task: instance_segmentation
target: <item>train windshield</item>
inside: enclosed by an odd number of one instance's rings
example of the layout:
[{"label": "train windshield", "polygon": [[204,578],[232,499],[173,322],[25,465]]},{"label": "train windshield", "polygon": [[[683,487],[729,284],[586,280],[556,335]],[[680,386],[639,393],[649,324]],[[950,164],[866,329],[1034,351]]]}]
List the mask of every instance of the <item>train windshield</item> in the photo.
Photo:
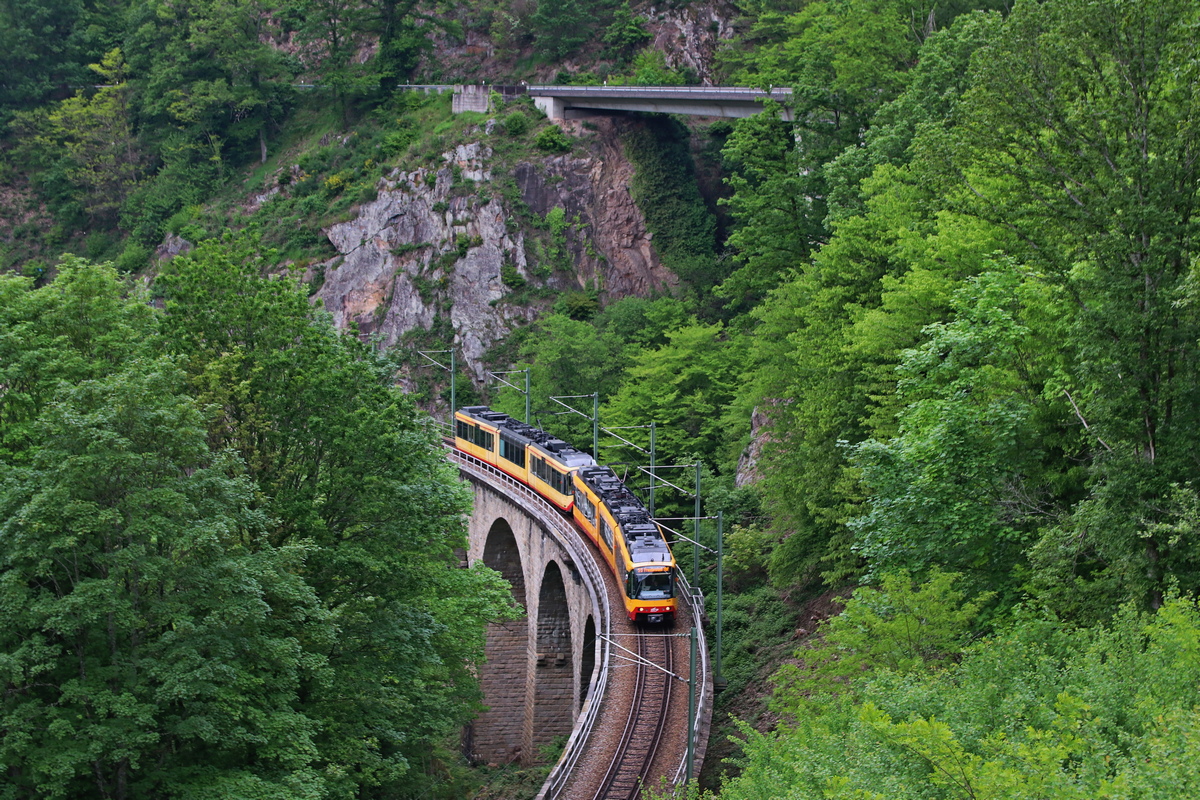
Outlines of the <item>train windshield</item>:
[{"label": "train windshield", "polygon": [[636,570],[635,575],[635,583],[636,595],[634,599],[647,600],[667,599],[673,597],[673,582],[671,572],[665,568],[653,568],[661,571],[651,571]]}]

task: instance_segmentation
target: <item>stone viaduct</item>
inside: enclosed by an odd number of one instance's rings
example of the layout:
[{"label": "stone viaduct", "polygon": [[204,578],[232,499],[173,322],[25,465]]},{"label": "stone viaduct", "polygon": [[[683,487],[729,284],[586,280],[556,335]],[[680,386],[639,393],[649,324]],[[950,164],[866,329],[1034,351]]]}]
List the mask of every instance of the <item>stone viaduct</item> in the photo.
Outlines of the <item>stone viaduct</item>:
[{"label": "stone viaduct", "polygon": [[524,618],[490,626],[487,637],[486,663],[481,666],[480,679],[487,709],[465,731],[464,750],[476,762],[498,764],[543,762],[571,739],[581,715],[595,712],[604,689],[608,654],[609,610],[603,575],[567,522],[527,488],[491,468],[453,451],[451,455],[475,490],[475,502],[469,530],[468,562],[481,562],[501,573],[512,585],[515,600],[527,611]]},{"label": "stone viaduct", "polygon": [[[486,709],[464,731],[464,752],[477,763],[526,765],[557,760],[536,800],[554,800],[563,797],[574,767],[596,756],[588,750],[593,729],[599,727],[601,714],[628,713],[610,708],[602,712],[611,664],[629,661],[612,642],[614,614],[619,625],[624,609],[611,607],[607,587],[610,575],[572,523],[532,490],[491,466],[450,447],[447,455],[474,489],[474,508],[469,527],[467,563],[484,562],[511,583],[515,601],[527,611],[524,619],[492,624],[487,631],[486,660],[479,673]],[[702,628],[696,628],[699,653],[696,713],[690,730],[685,726],[678,734],[699,743],[692,764],[699,770],[710,725],[713,686]],[[693,620],[702,615],[703,597],[680,576],[683,599]],[[684,781],[689,763],[683,758],[671,779],[673,786]]]}]

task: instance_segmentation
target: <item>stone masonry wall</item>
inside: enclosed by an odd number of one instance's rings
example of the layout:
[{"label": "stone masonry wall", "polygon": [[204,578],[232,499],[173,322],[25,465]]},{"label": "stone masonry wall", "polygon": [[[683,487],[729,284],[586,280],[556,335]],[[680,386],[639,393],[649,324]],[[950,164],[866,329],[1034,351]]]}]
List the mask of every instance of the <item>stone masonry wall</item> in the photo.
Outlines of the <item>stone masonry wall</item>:
[{"label": "stone masonry wall", "polygon": [[578,715],[585,625],[592,612],[592,600],[574,574],[574,564],[550,534],[520,508],[484,484],[474,482],[475,504],[469,527],[468,559],[472,564],[481,561],[499,570],[514,586],[514,596],[525,600],[527,619],[489,627],[485,662],[480,671],[485,704],[490,708],[474,721],[467,735],[471,755],[479,762],[501,764],[516,761],[526,766],[539,760],[539,749],[571,731]]}]

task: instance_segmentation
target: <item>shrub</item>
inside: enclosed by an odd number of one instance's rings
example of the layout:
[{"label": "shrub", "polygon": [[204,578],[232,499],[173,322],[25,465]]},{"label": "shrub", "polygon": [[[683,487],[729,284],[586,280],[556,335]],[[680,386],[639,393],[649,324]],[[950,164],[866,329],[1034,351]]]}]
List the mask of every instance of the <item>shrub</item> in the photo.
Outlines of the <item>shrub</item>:
[{"label": "shrub", "polygon": [[150,259],[151,253],[148,248],[134,241],[129,241],[122,252],[117,258],[115,264],[118,270],[123,273],[134,273],[147,266]]},{"label": "shrub", "polygon": [[524,287],[527,283],[526,279],[521,275],[514,264],[506,258],[501,267],[501,275],[502,283],[506,286],[513,289],[518,289]]},{"label": "shrub", "polygon": [[535,138],[535,146],[539,149],[548,152],[566,153],[571,149],[571,140],[555,125],[549,125],[541,130]]},{"label": "shrub", "polygon": [[528,130],[530,122],[529,118],[520,110],[515,110],[503,118],[501,125],[505,134],[511,137],[517,137],[525,134]]},{"label": "shrub", "polygon": [[331,196],[335,196],[342,193],[351,181],[345,173],[340,172],[326,178],[324,182],[324,186],[327,193]]},{"label": "shrub", "polygon": [[554,311],[575,320],[584,321],[590,320],[599,310],[598,298],[592,293],[577,291],[572,291],[564,293],[554,305]]}]

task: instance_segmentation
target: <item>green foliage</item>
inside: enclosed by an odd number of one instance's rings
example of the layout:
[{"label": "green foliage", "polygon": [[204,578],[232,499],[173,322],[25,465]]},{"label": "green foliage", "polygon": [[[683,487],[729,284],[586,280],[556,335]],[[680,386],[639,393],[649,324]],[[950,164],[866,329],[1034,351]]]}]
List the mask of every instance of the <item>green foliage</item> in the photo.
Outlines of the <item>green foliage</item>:
[{"label": "green foliage", "polygon": [[563,315],[575,320],[591,320],[599,310],[599,303],[595,293],[572,291],[563,294],[553,307],[554,313]]},{"label": "green foliage", "polygon": [[45,102],[62,86],[81,86],[94,81],[86,65],[98,61],[119,23],[119,17],[75,0],[46,1],[14,0],[0,7],[0,73],[6,77],[0,87],[0,125],[8,123],[12,111],[29,110]]},{"label": "green foliage", "polygon": [[779,117],[779,109],[769,103],[762,113],[737,123],[732,134],[726,140],[722,155],[730,174],[727,180],[734,194],[722,200],[738,225],[730,234],[727,243],[734,251],[739,266],[719,288],[720,294],[739,304],[757,300],[791,270],[798,267],[824,235],[822,225],[823,209],[805,191],[805,182],[798,163],[794,137],[790,129]]},{"label": "green foliage", "polygon": [[725,691],[732,695],[764,679],[763,671],[764,663],[768,663],[773,650],[783,649],[782,642],[787,642],[794,631],[794,615],[771,587],[761,583],[737,592],[727,592],[723,599],[723,658],[722,672],[729,684]]},{"label": "green foliage", "polygon": [[683,85],[686,81],[683,74],[667,66],[665,57],[662,52],[651,47],[647,47],[636,54],[631,62],[632,73],[626,80],[616,79],[615,83],[623,82],[636,86],[656,86]]},{"label": "green foliage", "polygon": [[131,273],[140,271],[146,267],[151,257],[151,252],[145,247],[134,242],[129,242],[115,262],[117,269],[123,273]]},{"label": "green foliage", "polygon": [[263,151],[274,120],[280,119],[292,102],[294,77],[299,71],[299,63],[271,44],[268,8],[255,0],[204,0],[184,5],[134,4],[130,10],[125,48],[132,73],[136,75],[140,118],[157,126],[153,139],[160,142],[172,132],[179,132],[191,144],[209,146],[220,158],[227,150],[266,157]]},{"label": "green foliage", "polygon": [[511,260],[506,258],[501,265],[501,277],[502,283],[512,289],[519,289],[525,286],[527,282],[525,278],[521,275],[516,266]]},{"label": "green foliage", "polygon": [[659,463],[691,463],[697,456],[709,463],[721,463],[727,433],[720,412],[731,400],[736,390],[739,370],[744,358],[739,340],[729,340],[721,324],[706,325],[694,322],[665,332],[667,342],[661,346],[629,353],[625,382],[603,409],[605,424],[618,426],[658,424],[657,446]]},{"label": "green foliage", "polygon": [[955,321],[925,328],[926,341],[919,349],[907,351],[899,368],[898,403],[904,405],[898,434],[886,443],[871,440],[856,447],[852,458],[870,492],[868,515],[851,523],[859,533],[860,548],[873,568],[887,570],[902,567],[919,570],[934,562],[997,580],[1019,563],[1031,522],[1040,522],[1050,510],[1055,485],[1045,486],[1041,463],[1057,444],[1052,425],[1065,426],[1067,411],[1060,402],[1042,400],[1054,363],[1039,363],[1039,354],[1053,350],[1038,340],[1023,320],[1034,317],[1052,302],[1039,284],[1026,285],[1016,270],[999,270],[982,275],[959,292]]},{"label": "green foliage", "polygon": [[646,26],[646,18],[639,15],[634,15],[627,0],[614,10],[612,22],[605,30],[601,40],[617,52],[634,48],[648,41],[652,37]]},{"label": "green foliage", "polygon": [[622,140],[626,155],[636,168],[635,176],[630,188],[635,199],[645,215],[647,227],[654,236],[655,246],[665,265],[690,285],[699,296],[706,298],[708,292],[721,278],[716,252],[716,222],[699,192],[690,155],[687,149],[687,130],[675,120],[657,117],[644,119],[624,132]]},{"label": "green foliage", "polygon": [[572,53],[591,38],[596,24],[596,0],[539,0],[536,9],[529,19],[529,24],[534,36],[534,43],[537,51],[552,59],[560,59]]},{"label": "green foliage", "polygon": [[556,125],[550,124],[540,130],[534,138],[534,144],[540,150],[551,153],[562,153],[569,152],[572,146],[571,139]]},{"label": "green foliage", "polygon": [[6,736],[0,746],[0,763],[13,790],[59,796],[104,796],[115,785],[139,795],[298,797],[407,792],[424,783],[412,765],[474,712],[478,698],[471,667],[482,657],[482,623],[512,615],[509,589],[491,570],[457,568],[466,498],[409,400],[392,389],[394,366],[314,312],[298,282],[268,275],[278,266],[251,241],[209,241],[173,261],[156,286],[166,299],[166,315],[152,309],[143,296],[124,297],[115,270],[69,259],[53,283],[35,291],[28,279],[0,278],[0,382],[0,553],[5,685],[17,689],[0,700]]},{"label": "green foliage", "polygon": [[[162,164],[154,176],[140,185],[130,196],[121,209],[121,226],[130,232],[132,239],[144,245],[153,246],[161,241],[175,215],[186,208],[199,206],[217,184],[221,174],[220,162],[214,159],[211,149],[194,143],[182,136],[172,136],[162,144]],[[182,233],[182,228],[173,232]]]},{"label": "green foliage", "polygon": [[[1200,411],[1194,344],[1200,335],[1195,315],[1179,313],[1177,301],[1194,259],[1194,219],[1199,166],[1190,154],[1197,141],[1200,105],[1194,92],[1180,84],[1180,75],[1194,73],[1189,44],[1196,8],[1167,0],[1148,4],[1106,3],[1094,6],[1064,0],[1043,6],[1019,5],[991,46],[978,54],[954,148],[941,165],[968,177],[976,191],[961,194],[961,207],[983,219],[1008,226],[1021,237],[1030,267],[1073,301],[1060,331],[1067,360],[1054,382],[1054,392],[1070,404],[1073,416],[1088,434],[1089,494],[1062,528],[1095,554],[1080,565],[1080,573],[1118,574],[1124,591],[1152,605],[1160,601],[1165,576],[1156,564],[1169,545],[1158,533],[1170,485],[1191,478],[1188,454]],[[1045,88],[1030,98],[1019,88],[1035,84]],[[1145,35],[1126,37],[1131,29],[1143,30]]]},{"label": "green foliage", "polygon": [[[513,368],[522,369],[529,365],[531,372],[531,396],[535,414],[561,410],[549,397],[587,394],[598,392],[602,400],[610,395],[619,383],[623,365],[620,357],[622,343],[611,333],[597,330],[593,325],[557,313],[542,318],[530,331],[520,347],[521,362]],[[574,415],[541,419],[541,427],[554,432],[577,446],[585,447],[591,441],[591,424]],[[499,393],[492,407],[520,417],[524,415],[524,398],[513,390],[505,389]]]},{"label": "green foliage", "polygon": [[[725,784],[720,797],[734,800],[782,796],[923,798],[1048,796],[1070,798],[1130,798],[1142,796],[1186,797],[1195,785],[1192,767],[1176,760],[1191,749],[1187,734],[1195,725],[1197,663],[1194,657],[1200,616],[1195,604],[1175,599],[1149,619],[1127,612],[1091,631],[1065,630],[1057,621],[1023,613],[1002,630],[966,648],[961,663],[906,672],[883,669],[850,677],[861,698],[853,703],[808,703],[817,707],[776,733],[748,735],[743,774]],[[780,688],[789,699],[805,687],[799,683]]]},{"label": "green foliage", "polygon": [[[481,633],[463,637],[457,623],[502,613],[508,602],[496,581],[481,572],[456,570],[453,549],[461,539],[462,494],[446,481],[447,470],[407,401],[390,389],[392,368],[357,340],[337,334],[322,320],[314,320],[303,291],[291,280],[260,277],[268,263],[249,243],[213,244],[175,261],[164,278],[169,336],[185,357],[202,400],[220,411],[210,425],[210,437],[244,456],[248,477],[272,489],[269,510],[279,521],[272,534],[275,542],[313,541],[318,547],[304,575],[326,608],[336,609],[345,626],[337,648],[346,680],[335,691],[314,687],[310,702],[322,725],[322,746],[330,764],[359,765],[362,777],[342,781],[387,787],[405,779],[416,738],[436,738],[466,718],[474,699],[467,669],[482,651]],[[354,711],[342,700],[349,693],[366,713]],[[200,308],[220,308],[219,313],[197,314]]]},{"label": "green foliage", "polygon": [[74,189],[83,208],[92,222],[101,225],[110,225],[116,221],[118,211],[140,177],[142,158],[135,141],[126,65],[121,50],[117,48],[106,53],[100,63],[88,66],[104,83],[93,96],[81,91],[74,97],[64,101],[44,116],[27,117],[26,122],[38,132],[24,147],[36,147]]},{"label": "green foliage", "polygon": [[256,491],[229,455],[215,455],[207,445],[200,409],[187,392],[183,374],[168,358],[157,358],[157,317],[142,297],[124,298],[114,270],[74,260],[63,265],[55,282],[34,292],[26,281],[4,278],[0,333],[6,367],[0,459],[0,582],[4,683],[12,689],[0,703],[5,731],[0,754],[8,790],[47,796],[100,796],[120,784],[139,794],[245,791],[262,796],[321,793],[326,781],[313,770],[315,721],[296,706],[302,685],[323,675],[327,661],[316,651],[332,642],[334,627],[297,571],[305,560],[305,547],[276,547],[267,541],[267,516],[252,508]]},{"label": "green foliage", "polygon": [[523,135],[528,131],[530,124],[529,118],[526,114],[519,110],[514,110],[505,116],[501,122],[501,126],[505,134],[512,137],[518,137]]},{"label": "green foliage", "polygon": [[981,606],[993,597],[985,593],[966,603],[964,593],[953,587],[960,575],[933,570],[925,583],[915,585],[906,571],[882,575],[879,587],[857,588],[841,613],[822,627],[822,642],[798,653],[810,671],[786,664],[773,679],[778,687],[774,709],[795,720],[810,708],[808,695],[839,694],[852,691],[875,671],[903,674],[936,668],[952,661],[966,645]]}]

